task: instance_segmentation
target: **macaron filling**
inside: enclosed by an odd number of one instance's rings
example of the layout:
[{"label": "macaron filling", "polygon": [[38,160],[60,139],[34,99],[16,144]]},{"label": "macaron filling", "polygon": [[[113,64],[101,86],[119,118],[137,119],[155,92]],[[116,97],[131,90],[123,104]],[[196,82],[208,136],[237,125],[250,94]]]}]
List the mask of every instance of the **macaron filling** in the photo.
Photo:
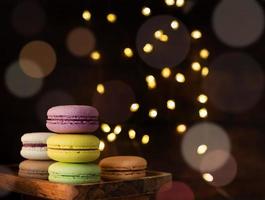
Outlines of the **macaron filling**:
[{"label": "macaron filling", "polygon": [[36,144],[31,143],[30,143],[23,144],[23,147],[47,147],[47,144],[40,143],[38,144],[34,143]]},{"label": "macaron filling", "polygon": [[96,124],[96,125],[98,124],[98,120],[97,116],[78,116],[60,115],[48,115],[47,123],[50,124],[93,124],[91,125]]}]

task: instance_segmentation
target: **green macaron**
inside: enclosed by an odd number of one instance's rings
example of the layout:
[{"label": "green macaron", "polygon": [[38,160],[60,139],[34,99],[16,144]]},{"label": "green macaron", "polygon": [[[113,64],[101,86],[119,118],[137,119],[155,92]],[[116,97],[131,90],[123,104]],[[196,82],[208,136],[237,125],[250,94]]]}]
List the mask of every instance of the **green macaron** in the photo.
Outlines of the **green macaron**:
[{"label": "green macaron", "polygon": [[100,180],[100,169],[96,164],[88,163],[81,163],[83,164],[77,163],[64,163],[58,162],[51,165],[50,166],[48,170],[49,174],[49,181],[54,182],[70,184],[81,184],[99,182]]}]

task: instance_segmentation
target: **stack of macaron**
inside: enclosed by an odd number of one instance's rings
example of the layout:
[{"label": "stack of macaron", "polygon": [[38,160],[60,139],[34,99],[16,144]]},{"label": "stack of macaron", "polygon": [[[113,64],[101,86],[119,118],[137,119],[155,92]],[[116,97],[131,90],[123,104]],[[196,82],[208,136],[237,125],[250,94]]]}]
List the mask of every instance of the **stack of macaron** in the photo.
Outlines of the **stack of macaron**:
[{"label": "stack of macaron", "polygon": [[98,182],[100,179],[100,169],[98,165],[91,163],[100,157],[99,145],[100,141],[97,137],[90,134],[99,128],[98,116],[98,111],[93,106],[77,105],[65,105],[63,106],[56,106],[49,109],[47,113],[47,118],[46,125],[49,130],[58,133],[48,138],[47,142],[48,150],[48,157],[58,162],[51,165],[48,170],[49,174],[49,180],[53,182],[76,184],[80,184],[94,182]]},{"label": "stack of macaron", "polygon": [[53,133],[45,132],[36,132],[34,133],[27,133],[22,136],[21,139],[23,145],[21,150],[20,153],[23,158],[28,159],[21,162],[19,166],[19,170],[18,175],[24,177],[36,178],[41,179],[48,179],[48,167],[54,162],[50,160],[50,159],[47,154],[47,138],[53,135]]}]

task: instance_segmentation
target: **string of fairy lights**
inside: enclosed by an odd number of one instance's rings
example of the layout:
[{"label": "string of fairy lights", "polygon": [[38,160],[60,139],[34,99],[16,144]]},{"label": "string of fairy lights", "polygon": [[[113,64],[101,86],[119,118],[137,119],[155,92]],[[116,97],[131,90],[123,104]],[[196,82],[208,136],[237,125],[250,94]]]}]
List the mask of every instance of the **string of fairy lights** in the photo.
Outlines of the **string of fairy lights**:
[{"label": "string of fairy lights", "polygon": [[[120,124],[115,125],[112,127],[108,124],[106,122],[102,122],[100,126],[101,131],[107,134],[106,138],[108,142],[114,142],[123,129],[122,125]],[[198,111],[198,115],[201,119],[205,119],[208,115],[208,111],[205,105],[208,100],[208,96],[202,93],[196,97],[196,101],[202,105]],[[205,77],[209,74],[209,70],[207,66],[203,66],[199,61],[195,61],[191,63],[191,69],[195,72],[200,72],[201,77]],[[148,90],[155,90],[157,87],[157,81],[154,75],[149,74],[145,76],[145,80]],[[155,39],[161,42],[166,42],[170,39],[168,35],[161,29],[154,31],[153,35]],[[179,9],[185,5],[185,0],[165,0],[164,3],[168,6],[175,6]],[[173,73],[170,67],[165,66],[162,70],[160,74],[162,78],[167,79],[173,76]],[[133,49],[129,47],[125,47],[125,48],[121,50],[123,56],[127,58],[133,58],[135,54]],[[178,84],[183,84],[186,82],[186,78],[184,74],[178,71],[174,76],[175,80]],[[176,134],[182,134],[186,132],[188,127],[185,123],[176,124]],[[194,40],[198,40],[203,37],[202,32],[197,29],[190,32],[190,37]],[[145,54],[149,54],[154,51],[154,47],[152,43],[147,43],[143,45],[142,50]],[[200,59],[207,60],[210,55],[209,49],[203,48],[198,53]],[[108,23],[114,23],[119,19],[115,13],[111,12],[106,15],[106,19]],[[171,110],[176,110],[176,103],[174,99],[168,99],[165,105],[166,109]],[[157,108],[150,108],[148,112],[148,118],[154,119],[159,115]],[[152,12],[151,7],[143,6],[141,10],[141,14],[146,17],[151,16]],[[93,61],[97,61],[101,59],[101,55],[99,51],[95,50],[90,53],[90,57]],[[135,102],[130,105],[130,112],[135,113],[139,111],[142,106],[137,102]],[[132,128],[128,128],[128,139],[134,140],[138,134],[136,130]],[[84,10],[82,14],[83,20],[88,21],[92,20],[92,16],[89,10]],[[102,95],[106,92],[106,88],[105,88],[103,83],[98,83],[96,89],[97,92]],[[150,140],[150,134],[144,134],[141,138],[141,144],[148,144]],[[177,30],[181,24],[177,20],[173,20],[170,25],[173,30]],[[205,153],[207,149],[207,145],[202,145],[198,147],[197,153],[201,154]],[[105,143],[102,139],[100,142],[100,150],[103,151],[105,147]]]}]

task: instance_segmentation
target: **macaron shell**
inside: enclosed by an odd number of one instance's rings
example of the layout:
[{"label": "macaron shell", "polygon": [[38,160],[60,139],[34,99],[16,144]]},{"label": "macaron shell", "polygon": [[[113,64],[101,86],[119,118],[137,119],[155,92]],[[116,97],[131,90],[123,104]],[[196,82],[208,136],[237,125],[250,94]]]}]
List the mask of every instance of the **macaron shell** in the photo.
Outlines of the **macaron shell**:
[{"label": "macaron shell", "polygon": [[51,136],[55,134],[54,133],[48,132],[31,132],[33,133],[28,133],[24,134],[21,138],[21,140],[23,144],[25,143],[42,144],[46,144],[47,139]]},{"label": "macaron shell", "polygon": [[115,171],[106,171],[102,170],[101,174],[101,178],[105,180],[128,180],[144,177],[146,176],[146,174],[145,170],[139,171],[119,171],[121,172]]},{"label": "macaron shell", "polygon": [[75,176],[71,177],[67,176],[49,175],[48,178],[49,181],[53,182],[69,184],[82,184],[98,182],[100,181],[100,176],[91,176],[83,177]]},{"label": "macaron shell", "polygon": [[47,152],[47,148],[45,147],[42,148],[38,147],[22,147],[21,151],[20,152],[21,156],[26,159],[35,160],[50,160],[50,158],[48,156]]},{"label": "macaron shell", "polygon": [[77,115],[77,114],[81,116],[98,116],[99,114],[96,108],[91,106],[83,105],[62,105],[60,106],[55,106],[51,108],[47,111],[47,115]]},{"label": "macaron shell", "polygon": [[52,149],[48,149],[48,157],[56,161],[70,163],[85,163],[94,161],[99,158],[100,154],[100,151],[98,150],[76,150],[68,150]]}]

